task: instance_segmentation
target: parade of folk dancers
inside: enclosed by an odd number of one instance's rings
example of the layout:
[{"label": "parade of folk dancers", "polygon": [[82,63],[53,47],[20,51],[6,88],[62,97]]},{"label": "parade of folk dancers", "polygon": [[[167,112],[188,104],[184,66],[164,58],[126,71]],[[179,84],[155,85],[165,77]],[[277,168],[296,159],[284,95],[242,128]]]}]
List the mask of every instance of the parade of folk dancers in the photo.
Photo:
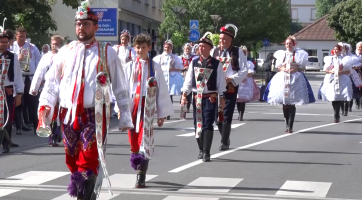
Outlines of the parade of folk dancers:
[{"label": "parade of folk dancers", "polygon": [[[156,54],[152,53],[152,38],[146,34],[131,35],[130,31],[126,29],[120,32],[120,44],[112,46],[110,43],[97,41],[95,35],[98,29],[99,16],[89,9],[92,2],[88,0],[81,3],[76,12],[74,20],[77,39],[66,44],[63,37],[59,35],[52,36],[49,45],[45,44],[41,50],[27,40],[27,30],[21,26],[14,30],[6,29],[6,21],[0,30],[0,64],[1,68],[0,93],[0,141],[3,155],[20,146],[14,142],[12,130],[15,125],[17,135],[21,135],[23,130],[34,130],[35,135],[48,138],[48,144],[53,147],[64,146],[65,163],[69,172],[69,182],[67,189],[69,196],[81,200],[97,199],[103,189],[113,193],[106,159],[111,120],[115,114],[119,131],[128,135],[128,141],[130,148],[129,163],[119,163],[125,167],[131,167],[134,171],[134,188],[146,188],[148,171],[157,160],[153,158],[161,149],[157,144],[157,136],[153,130],[161,130],[177,111],[177,118],[188,123],[193,129],[195,140],[192,145],[197,145],[198,151],[192,152],[192,156],[202,162],[212,162],[212,142],[222,153],[236,147],[233,137],[232,125],[238,122],[248,123],[248,111],[253,111],[252,103],[261,102],[282,110],[282,116],[274,116],[285,123],[282,134],[292,134],[299,129],[296,119],[298,115],[297,107],[314,103],[319,100],[329,102],[331,116],[327,119],[332,123],[340,123],[343,118],[352,112],[353,102],[357,110],[361,107],[362,41],[354,47],[345,42],[337,42],[331,52],[331,56],[325,56],[323,69],[325,75],[319,89],[318,94],[314,94],[310,83],[305,73],[309,54],[298,46],[298,42],[295,36],[287,36],[283,42],[284,50],[279,50],[268,56],[264,64],[269,64],[269,77],[263,89],[256,75],[258,66],[248,58],[249,51],[246,46],[234,46],[234,38],[241,33],[235,25],[229,23],[222,26],[219,31],[219,44],[215,46],[212,40],[213,33],[205,32],[196,43],[184,43],[181,55],[174,54],[175,48],[172,39],[167,39],[162,43],[163,52]],[[217,131],[220,135],[220,139],[216,140]],[[28,120],[22,113],[27,112]]]}]

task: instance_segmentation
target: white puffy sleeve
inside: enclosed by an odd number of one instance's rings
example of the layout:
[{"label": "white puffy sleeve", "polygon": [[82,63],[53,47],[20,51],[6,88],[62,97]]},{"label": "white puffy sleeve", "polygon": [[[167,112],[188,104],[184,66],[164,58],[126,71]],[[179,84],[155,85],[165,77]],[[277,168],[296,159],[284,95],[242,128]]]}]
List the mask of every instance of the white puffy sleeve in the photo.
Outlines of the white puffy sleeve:
[{"label": "white puffy sleeve", "polygon": [[298,51],[298,60],[299,68],[304,69],[305,69],[308,63],[308,53],[306,51],[302,50],[298,50],[297,53]]},{"label": "white puffy sleeve", "polygon": [[323,69],[324,71],[332,69],[331,68],[332,64],[332,60],[333,56],[325,56],[324,58],[324,62],[325,64]]},{"label": "white puffy sleeve", "polygon": [[18,93],[23,93],[24,91],[24,82],[23,80],[21,71],[22,71],[20,66],[20,62],[19,62],[17,54],[14,54],[14,82],[15,92]]},{"label": "white puffy sleeve", "polygon": [[279,50],[274,53],[274,57],[278,60],[276,60],[275,68],[279,68],[284,64],[283,61],[284,63],[285,51],[283,50]]},{"label": "white puffy sleeve", "polygon": [[175,67],[176,69],[180,69],[180,70],[184,69],[183,63],[181,58],[178,56],[174,55],[175,59]]},{"label": "white puffy sleeve", "polygon": [[[221,62],[219,62],[219,65],[217,69],[217,84],[218,94],[220,95],[224,95],[224,92],[226,92],[226,83],[225,76],[223,70],[223,66]],[[187,70],[190,71],[192,70]]]},{"label": "white puffy sleeve", "polygon": [[130,100],[129,93],[129,83],[125,76],[121,62],[115,50],[110,47],[108,47],[107,60],[108,68],[110,75],[110,76],[112,83],[112,88],[114,96],[115,96],[117,105],[121,112],[121,116],[119,122],[119,127],[120,129],[125,128],[133,128],[133,126],[129,105]]},{"label": "white puffy sleeve", "polygon": [[248,75],[247,59],[245,55],[244,54],[240,48],[238,53],[239,55],[239,61],[238,59],[239,64],[239,68],[240,68],[237,73],[236,73],[229,77],[233,79],[233,81],[232,82],[234,86],[240,85],[239,84],[245,77],[246,79],[247,73]]},{"label": "white puffy sleeve", "polygon": [[192,89],[192,84],[193,68],[193,62],[191,62],[185,76],[185,80],[182,89],[181,87],[181,91],[187,94],[187,95],[191,93]]},{"label": "white puffy sleeve", "polygon": [[255,66],[254,63],[250,62],[252,61],[247,61],[248,73],[253,73],[256,71],[254,70]]},{"label": "white puffy sleeve", "polygon": [[157,87],[158,85],[156,104],[157,102],[157,113],[158,119],[166,117],[172,115],[174,112],[171,100],[169,96],[168,87],[164,77],[163,72],[160,65],[159,64],[154,62],[155,77],[157,82]]},{"label": "white puffy sleeve", "polygon": [[30,94],[32,95],[33,92],[37,92],[35,93],[38,94],[38,91],[41,84],[48,69],[50,64],[50,60],[48,59],[50,55],[51,54],[45,54],[41,59],[37,67],[31,83],[31,85],[29,93]]},{"label": "white puffy sleeve", "polygon": [[344,56],[342,60],[343,70],[346,71],[351,70],[354,64],[355,63],[359,61],[359,59],[355,56],[345,56],[345,58]]}]

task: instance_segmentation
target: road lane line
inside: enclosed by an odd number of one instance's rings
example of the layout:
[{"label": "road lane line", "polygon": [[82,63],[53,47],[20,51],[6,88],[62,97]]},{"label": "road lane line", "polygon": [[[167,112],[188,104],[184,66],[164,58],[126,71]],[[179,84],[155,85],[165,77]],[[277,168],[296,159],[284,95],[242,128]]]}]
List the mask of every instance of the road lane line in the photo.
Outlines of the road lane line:
[{"label": "road lane line", "polygon": [[[177,135],[175,136],[184,137],[190,137],[195,136],[195,132],[191,132],[189,133]],[[233,129],[238,128],[238,127],[243,125],[246,123],[242,123],[238,124],[232,124],[231,127]],[[218,129],[219,128],[215,126],[214,129],[214,131],[217,131]]]},{"label": "road lane line", "polygon": [[[304,132],[312,130],[329,126],[335,125],[356,121],[362,120],[362,118],[356,118],[358,119],[353,119],[344,121],[339,123],[333,123],[317,126],[305,129],[300,130],[293,133],[280,135],[278,136],[267,139],[257,142],[243,146],[232,149],[215,154],[211,156],[211,159],[214,159],[222,156],[228,154],[232,153],[239,150],[246,149],[252,147],[269,142],[283,138],[298,134]],[[202,160],[198,160],[193,162],[192,162],[182,166],[169,171],[169,173],[177,173],[187,169],[203,163]]]}]

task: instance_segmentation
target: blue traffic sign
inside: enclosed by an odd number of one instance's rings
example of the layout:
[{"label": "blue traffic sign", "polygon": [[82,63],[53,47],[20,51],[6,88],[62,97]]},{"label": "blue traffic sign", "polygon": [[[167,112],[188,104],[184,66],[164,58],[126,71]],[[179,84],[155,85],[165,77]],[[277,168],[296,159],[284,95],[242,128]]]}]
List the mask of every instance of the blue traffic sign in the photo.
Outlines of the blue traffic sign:
[{"label": "blue traffic sign", "polygon": [[200,34],[198,30],[191,30],[190,32],[189,39],[190,41],[195,42],[200,38]]},{"label": "blue traffic sign", "polygon": [[268,39],[264,39],[263,42],[263,46],[266,47],[270,45],[270,41]]},{"label": "blue traffic sign", "polygon": [[189,27],[190,30],[198,30],[199,28],[199,21],[197,20],[190,20]]}]

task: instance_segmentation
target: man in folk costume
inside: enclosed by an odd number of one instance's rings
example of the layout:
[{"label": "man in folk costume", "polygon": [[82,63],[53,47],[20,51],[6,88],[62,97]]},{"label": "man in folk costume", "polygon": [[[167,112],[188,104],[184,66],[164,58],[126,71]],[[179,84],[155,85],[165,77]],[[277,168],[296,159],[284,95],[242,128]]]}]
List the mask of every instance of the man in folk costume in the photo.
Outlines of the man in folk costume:
[{"label": "man in folk costume", "polygon": [[219,131],[221,135],[221,145],[219,149],[220,151],[229,150],[230,140],[231,125],[236,102],[238,90],[238,87],[241,82],[247,75],[247,59],[242,50],[237,47],[232,45],[232,41],[236,36],[238,30],[233,24],[228,24],[220,29],[219,47],[215,48],[211,54],[215,58],[219,60],[223,65],[223,70],[227,86],[226,85],[227,90],[225,94],[225,107],[223,110],[219,107],[216,118],[216,123],[218,126]]},{"label": "man in folk costume", "polygon": [[[180,57],[182,60],[184,68],[185,69],[181,70],[183,76],[184,78],[189,68],[189,66],[192,61],[196,56],[194,55],[192,55],[192,47],[190,43],[186,43],[183,48],[184,50],[183,54]],[[190,93],[187,97],[187,102],[186,111],[188,114],[189,110],[192,100],[192,93]]]},{"label": "man in folk costume", "polygon": [[[34,96],[37,96],[42,87],[43,88],[45,75],[51,66],[59,50],[63,45],[63,43],[64,39],[58,35],[54,35],[51,39],[51,52],[46,53],[41,59],[35,72],[30,88],[30,94]],[[52,123],[52,134],[49,138],[49,144],[55,146],[59,146],[58,144],[61,140],[61,136],[59,128],[59,123],[57,123],[58,113],[58,107],[60,106],[56,106],[56,109],[53,116]]]},{"label": "man in folk costume", "polygon": [[187,95],[193,92],[194,94],[193,106],[194,122],[196,138],[200,150],[198,158],[208,163],[210,160],[210,152],[213,136],[213,124],[215,120],[215,113],[217,109],[217,99],[219,94],[221,108],[223,108],[225,103],[224,94],[226,91],[226,84],[221,62],[211,56],[210,52],[213,47],[213,43],[207,36],[212,34],[208,31],[199,41],[200,57],[194,59],[191,63],[187,72],[182,90],[183,93],[181,103],[184,106],[187,102]]},{"label": "man in folk costume", "polygon": [[41,58],[41,55],[37,47],[33,44],[26,41],[27,33],[25,28],[20,27],[16,29],[16,40],[13,45],[13,49],[14,53],[18,55],[18,58],[20,62],[20,65],[23,71],[23,77],[25,86],[24,91],[22,102],[20,106],[16,107],[15,112],[15,124],[17,129],[16,133],[20,135],[22,134],[22,130],[31,130],[26,124],[32,123],[34,130],[34,135],[38,123],[37,110],[39,101],[39,97],[30,95],[29,91],[32,79]]},{"label": "man in folk costume", "polygon": [[158,119],[157,123],[160,128],[162,126],[165,118],[173,113],[173,108],[169,96],[167,85],[160,65],[152,60],[148,53],[151,49],[151,45],[152,41],[150,37],[141,33],[135,37],[133,41],[134,46],[137,56],[133,62],[129,62],[126,67],[125,70],[126,79],[129,80],[129,87],[128,89],[132,98],[131,104],[132,118],[134,129],[130,129],[128,132],[129,140],[131,147],[131,165],[137,172],[136,188],[145,188],[146,173],[148,168],[148,164],[154,151],[153,126],[154,118]]},{"label": "man in folk costume", "polygon": [[60,107],[59,117],[62,124],[63,139],[66,155],[66,164],[72,174],[70,183],[68,187],[68,193],[73,197],[84,200],[93,199],[99,194],[104,176],[108,185],[108,190],[112,193],[105,161],[105,147],[110,118],[110,109],[111,97],[110,84],[112,84],[113,92],[116,98],[117,103],[122,112],[119,123],[119,127],[122,131],[133,127],[129,106],[128,84],[121,66],[121,62],[116,53],[109,44],[99,42],[95,40],[95,34],[98,29],[98,18],[96,14],[89,9],[91,1],[84,1],[78,8],[75,18],[76,35],[79,41],[74,41],[61,49],[53,62],[52,66],[45,77],[45,84],[40,97],[39,117],[41,120],[37,131],[41,132],[44,123],[49,124],[52,118],[58,99]]},{"label": "man in folk costume", "polygon": [[21,101],[22,94],[24,90],[24,83],[22,77],[19,61],[17,55],[7,50],[9,42],[11,37],[4,32],[4,28],[0,26],[0,77],[1,75],[0,84],[0,142],[3,146],[2,153],[9,153],[12,142],[11,139],[13,117],[14,113],[14,98],[15,100],[15,106],[20,105]]},{"label": "man in folk costume", "polygon": [[122,66],[125,67],[127,63],[133,60],[136,56],[136,54],[133,48],[129,46],[129,43],[131,39],[131,35],[129,31],[125,29],[121,32],[120,37],[121,44],[119,45],[113,46],[113,48],[117,53],[117,54],[121,60]]},{"label": "man in folk costume", "polygon": [[[181,90],[183,82],[183,78],[180,72],[180,71],[184,69],[184,67],[180,58],[174,54],[172,54],[173,44],[171,40],[167,40],[164,44],[164,52],[160,55],[156,56],[153,60],[155,62],[159,65],[161,66],[166,82],[168,86],[169,96],[170,94],[171,101],[173,104],[173,96],[176,95],[181,95]],[[169,120],[171,116],[167,116],[168,121]]]}]

